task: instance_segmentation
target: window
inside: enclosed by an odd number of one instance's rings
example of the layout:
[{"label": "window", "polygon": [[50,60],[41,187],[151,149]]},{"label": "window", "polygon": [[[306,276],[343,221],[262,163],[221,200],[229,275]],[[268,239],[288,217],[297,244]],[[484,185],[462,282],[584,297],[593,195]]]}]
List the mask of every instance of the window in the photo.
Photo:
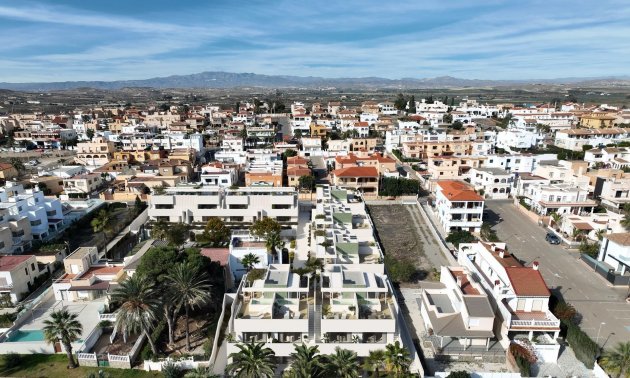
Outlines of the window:
[{"label": "window", "polygon": [[291,217],[287,216],[280,216],[276,218],[278,222],[289,222],[291,219]]},{"label": "window", "polygon": [[229,209],[247,209],[248,207],[248,205],[242,204],[231,204],[233,205],[229,205]]},{"label": "window", "polygon": [[35,267],[34,263],[31,263],[31,271],[35,271]]},{"label": "window", "polygon": [[0,241],[0,249],[2,249],[6,246],[5,245],[4,241]]},{"label": "window", "polygon": [[290,209],[291,207],[291,205],[286,204],[272,204],[272,209]]},{"label": "window", "polygon": [[155,209],[173,209],[174,207],[174,205],[166,204],[156,204],[155,207]]},{"label": "window", "polygon": [[26,268],[24,268],[25,273],[28,277],[28,269]]},{"label": "window", "polygon": [[42,224],[42,221],[40,220],[34,220],[36,221],[32,221],[30,222],[31,226],[38,226]]},{"label": "window", "polygon": [[216,209],[217,207],[217,205],[215,204],[198,204],[198,209]]}]

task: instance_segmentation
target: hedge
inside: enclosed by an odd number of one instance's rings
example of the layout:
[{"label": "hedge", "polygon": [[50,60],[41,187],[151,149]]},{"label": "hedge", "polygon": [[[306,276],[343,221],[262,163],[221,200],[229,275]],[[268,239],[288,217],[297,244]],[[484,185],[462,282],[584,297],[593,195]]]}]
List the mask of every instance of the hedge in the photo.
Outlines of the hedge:
[{"label": "hedge", "polygon": [[593,368],[595,360],[599,353],[599,346],[585,333],[576,325],[570,321],[563,320],[562,323],[567,327],[567,335],[566,339],[572,348],[577,358],[589,369]]},{"label": "hedge", "polygon": [[[166,326],[166,320],[161,320],[151,333],[150,338],[157,344],[158,341]],[[149,343],[148,339],[142,350],[140,355],[142,360],[150,360],[159,356],[154,356]]]}]

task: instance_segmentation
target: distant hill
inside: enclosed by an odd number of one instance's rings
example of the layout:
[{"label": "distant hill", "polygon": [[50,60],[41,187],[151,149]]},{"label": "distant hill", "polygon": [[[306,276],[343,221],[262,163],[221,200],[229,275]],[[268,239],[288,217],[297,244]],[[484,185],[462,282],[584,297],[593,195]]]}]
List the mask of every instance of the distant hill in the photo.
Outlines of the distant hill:
[{"label": "distant hill", "polygon": [[574,78],[569,78],[545,80],[490,80],[464,79],[447,76],[419,79],[412,78],[390,79],[375,77],[351,78],[333,78],[274,75],[262,75],[250,73],[208,72],[186,75],[177,75],[139,80],[99,81],[81,81],[26,83],[0,83],[0,89],[27,91],[42,91],[63,90],[81,88],[91,88],[108,90],[135,87],[164,88],[238,88],[251,87],[274,88],[326,88],[330,87],[345,88],[445,88],[487,87],[493,87],[536,84],[564,84],[592,86],[607,86],[630,85],[630,77]]}]

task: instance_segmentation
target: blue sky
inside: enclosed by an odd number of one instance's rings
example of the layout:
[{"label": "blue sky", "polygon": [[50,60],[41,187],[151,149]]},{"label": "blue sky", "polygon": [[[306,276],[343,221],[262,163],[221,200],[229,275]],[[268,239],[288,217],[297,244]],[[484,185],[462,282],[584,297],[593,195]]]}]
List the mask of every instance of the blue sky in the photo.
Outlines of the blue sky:
[{"label": "blue sky", "polygon": [[137,79],[209,71],[250,72],[262,74],[337,77],[377,76],[390,78],[450,76],[484,79],[520,79],[630,75],[630,0],[521,1],[419,0],[406,2],[354,0],[300,2],[280,0],[243,1],[215,0],[209,1],[63,0],[29,2],[31,1],[0,1],[0,82]]}]

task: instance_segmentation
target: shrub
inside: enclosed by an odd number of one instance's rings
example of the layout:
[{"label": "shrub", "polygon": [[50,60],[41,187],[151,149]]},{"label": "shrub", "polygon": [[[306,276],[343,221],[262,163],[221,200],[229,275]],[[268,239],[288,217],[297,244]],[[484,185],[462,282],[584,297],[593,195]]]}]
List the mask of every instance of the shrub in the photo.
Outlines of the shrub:
[{"label": "shrub", "polygon": [[9,369],[14,368],[20,365],[22,361],[22,357],[20,354],[14,353],[8,353],[3,356],[3,361],[4,367],[5,369]]},{"label": "shrub", "polygon": [[465,371],[455,371],[448,374],[447,378],[470,378],[471,376],[471,374]]},{"label": "shrub", "polygon": [[582,253],[587,255],[593,258],[597,258],[600,248],[600,244],[598,243],[594,243],[592,244],[585,241],[583,241],[580,245],[578,250]]},{"label": "shrub", "polygon": [[567,341],[572,348],[577,358],[589,369],[593,368],[595,359],[599,353],[599,348],[597,344],[573,322],[564,320],[563,323],[567,328]]},{"label": "shrub", "polygon": [[326,236],[326,231],[324,230],[316,230],[314,233],[315,236]]},{"label": "shrub", "polygon": [[[162,319],[154,329],[150,336],[153,341],[156,342],[158,341],[166,326],[166,321]],[[151,360],[158,357],[153,355],[151,348],[148,341],[143,348],[141,352],[141,360]]]},{"label": "shrub", "polygon": [[162,375],[166,378],[178,378],[182,377],[184,373],[181,368],[177,365],[171,362],[168,362],[162,365]]},{"label": "shrub", "polygon": [[384,196],[397,196],[409,194],[419,194],[420,184],[418,180],[402,178],[386,177],[382,177],[379,191],[379,195]]},{"label": "shrub", "polygon": [[417,271],[413,263],[410,259],[406,258],[401,259],[397,259],[390,256],[386,255],[384,261],[385,266],[388,274],[391,280],[395,282],[408,282],[413,280],[413,278]]},{"label": "shrub", "polygon": [[476,239],[470,232],[466,231],[454,231],[450,233],[449,234],[445,240],[448,242],[452,243],[457,249],[461,243],[471,243],[476,241]]},{"label": "shrub", "polygon": [[531,206],[525,202],[525,197],[518,197],[519,199],[519,204],[523,207],[529,211],[531,211]]},{"label": "shrub", "polygon": [[16,319],[17,318],[17,314],[18,313],[14,312],[12,313],[8,313],[0,314],[0,327],[3,328],[7,328],[11,326]]},{"label": "shrub", "polygon": [[247,273],[247,281],[250,282],[250,283],[263,278],[265,276],[266,270],[264,269],[252,269],[251,271]]}]

